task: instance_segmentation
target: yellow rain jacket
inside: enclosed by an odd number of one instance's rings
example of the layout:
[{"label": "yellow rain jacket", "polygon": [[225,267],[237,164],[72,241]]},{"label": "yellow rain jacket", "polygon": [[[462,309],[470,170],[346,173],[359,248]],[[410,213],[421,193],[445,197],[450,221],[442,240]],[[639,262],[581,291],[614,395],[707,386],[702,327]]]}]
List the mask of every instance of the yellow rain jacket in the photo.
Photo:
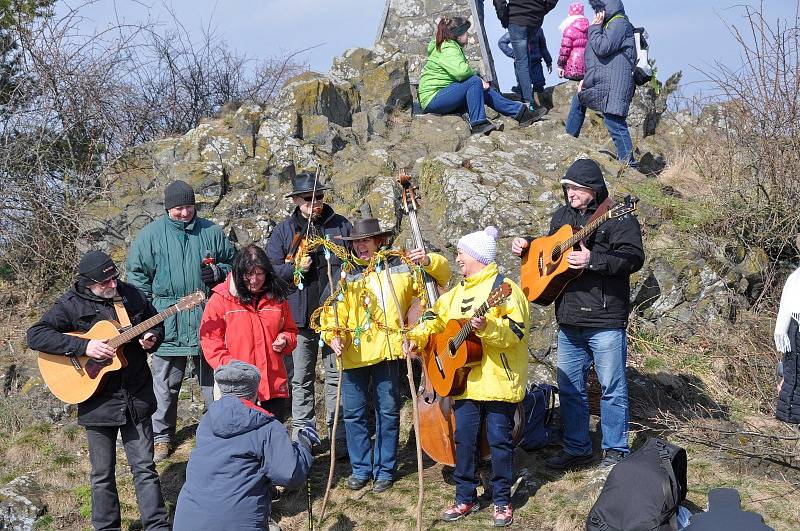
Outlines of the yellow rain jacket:
[{"label": "yellow rain jacket", "polygon": [[[501,306],[492,308],[486,313],[487,325],[485,329],[476,333],[483,346],[483,357],[480,363],[473,366],[470,370],[464,394],[453,398],[483,401],[501,401],[515,403],[523,399],[527,387],[528,365],[528,333],[530,322],[529,303],[517,284],[506,277],[512,289],[511,295]],[[488,299],[498,272],[496,264],[492,262],[479,272],[465,279],[457,286],[439,298],[430,313],[425,316],[422,322],[409,333],[409,339],[415,341],[421,350],[426,345],[430,334],[441,332],[449,320],[470,318],[476,309]]]},{"label": "yellow rain jacket", "polygon": [[[344,348],[341,360],[344,369],[359,368],[375,364],[382,361],[403,358],[401,333],[388,334],[374,325],[375,321],[396,331],[400,327],[399,314],[386,277],[385,262],[381,262],[382,269],[380,273],[373,272],[365,277],[360,273],[348,276],[343,300],[335,305],[339,321],[339,327],[351,330],[342,336]],[[390,272],[393,285],[404,317],[414,297],[412,270],[407,265],[397,260],[390,260]],[[447,260],[439,254],[429,253],[430,264],[423,268],[439,285],[446,285],[451,275]],[[324,309],[320,318],[320,323],[323,330],[322,339],[329,344],[334,336],[333,331],[324,331],[328,328],[335,328],[335,321],[332,306]],[[363,331],[359,334],[357,345],[353,331],[359,326]],[[368,264],[354,257],[355,264],[364,266]],[[371,316],[367,326],[367,307]]]}]

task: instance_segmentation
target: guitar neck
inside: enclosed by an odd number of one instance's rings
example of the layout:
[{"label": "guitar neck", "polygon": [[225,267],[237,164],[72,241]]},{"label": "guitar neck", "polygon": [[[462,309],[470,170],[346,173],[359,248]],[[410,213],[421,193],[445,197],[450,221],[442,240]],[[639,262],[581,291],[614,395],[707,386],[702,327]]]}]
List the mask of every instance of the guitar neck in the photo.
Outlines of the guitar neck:
[{"label": "guitar neck", "polygon": [[163,321],[168,317],[175,314],[179,311],[177,305],[174,305],[137,325],[132,327],[121,334],[113,338],[107,342],[109,346],[116,349],[127,343],[136,337]]},{"label": "guitar neck", "polygon": [[[454,348],[458,348],[467,338],[473,331],[473,330],[469,321],[467,321],[462,327],[458,334],[456,335],[452,341]],[[489,310],[489,306],[488,301],[485,302],[474,312],[472,317],[480,317],[486,314]]]},{"label": "guitar neck", "polygon": [[571,249],[581,241],[589,236],[603,223],[611,218],[611,211],[608,211],[585,226],[570,238],[559,245],[559,254],[560,254]]}]

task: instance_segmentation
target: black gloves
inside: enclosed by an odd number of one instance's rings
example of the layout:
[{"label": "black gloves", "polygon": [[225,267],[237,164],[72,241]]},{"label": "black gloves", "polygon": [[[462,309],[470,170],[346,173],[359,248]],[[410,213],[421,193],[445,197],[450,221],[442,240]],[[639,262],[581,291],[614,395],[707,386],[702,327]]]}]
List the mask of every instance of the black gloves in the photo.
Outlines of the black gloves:
[{"label": "black gloves", "polygon": [[201,264],[201,280],[210,288],[212,288],[224,279],[223,271],[215,264],[211,263],[212,264]]}]

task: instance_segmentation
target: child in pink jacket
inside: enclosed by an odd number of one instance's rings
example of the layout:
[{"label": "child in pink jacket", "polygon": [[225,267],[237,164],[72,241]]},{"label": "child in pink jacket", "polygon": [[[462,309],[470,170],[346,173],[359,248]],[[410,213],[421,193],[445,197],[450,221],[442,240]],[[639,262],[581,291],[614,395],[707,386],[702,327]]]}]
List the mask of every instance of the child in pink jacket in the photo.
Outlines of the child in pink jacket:
[{"label": "child in pink jacket", "polygon": [[570,5],[568,11],[568,17],[563,20],[559,27],[562,32],[562,40],[557,64],[559,77],[574,80],[582,80],[585,73],[584,53],[588,40],[589,20],[584,15],[584,7],[582,3],[577,2]]}]

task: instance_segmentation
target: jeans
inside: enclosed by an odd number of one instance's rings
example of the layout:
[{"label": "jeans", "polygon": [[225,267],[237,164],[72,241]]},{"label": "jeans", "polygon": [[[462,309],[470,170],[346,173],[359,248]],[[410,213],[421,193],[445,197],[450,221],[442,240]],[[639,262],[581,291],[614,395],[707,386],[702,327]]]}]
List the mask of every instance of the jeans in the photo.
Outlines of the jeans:
[{"label": "jeans", "polygon": [[518,86],[521,92],[523,102],[529,105],[533,101],[532,90],[532,77],[530,69],[531,65],[529,53],[529,41],[535,37],[540,28],[535,26],[522,26],[513,24],[509,24],[508,29],[514,54],[514,67]]},{"label": "jeans", "polygon": [[[297,337],[297,346],[290,357],[284,357],[291,389],[292,438],[295,438],[300,428],[309,424],[315,424],[315,385],[319,335],[310,328],[300,328]],[[336,358],[329,346],[325,345],[322,351],[322,363],[324,370],[324,388],[326,411],[326,420],[328,428],[332,428],[336,402],[338,375],[338,369],[336,363]],[[345,433],[343,424],[338,422],[336,437],[339,441],[345,439]]]},{"label": "jeans", "polygon": [[456,421],[455,439],[456,449],[456,464],[453,476],[456,486],[456,503],[476,503],[478,480],[476,469],[479,458],[479,438],[484,418],[491,456],[493,499],[496,506],[509,505],[513,478],[513,448],[512,434],[516,404],[507,402],[491,401],[456,400],[454,404],[454,410]]},{"label": "jeans", "polygon": [[530,68],[532,84],[532,92],[543,92],[546,82],[542,63],[542,59],[535,60],[531,60]]},{"label": "jeans", "polygon": [[478,14],[479,21],[483,26],[484,18],[484,0],[476,0],[476,6]]},{"label": "jeans", "polygon": [[[175,434],[179,394],[184,376],[187,362],[187,356],[162,356],[154,355],[151,359],[151,369],[153,376],[153,388],[157,403],[157,408],[152,418],[154,442],[171,442]],[[202,395],[206,408],[213,402],[213,371],[202,356],[198,355],[192,357]]]},{"label": "jeans", "polygon": [[517,117],[522,109],[522,105],[518,102],[513,101],[506,98],[493,88],[483,90],[482,81],[478,76],[473,76],[462,82],[455,82],[439,90],[427,105],[425,111],[440,114],[445,114],[462,111],[465,105],[469,114],[470,127],[486,122],[484,104],[506,116]]},{"label": "jeans", "polygon": [[[603,113],[604,123],[616,147],[618,160],[625,163],[633,167],[639,166],[633,155],[633,146],[627,123],[625,117],[606,113]],[[572,101],[570,111],[566,121],[566,131],[570,136],[578,137],[585,119],[586,107],[582,106],[577,95],[575,95]]]},{"label": "jeans", "polygon": [[[369,366],[343,370],[342,393],[344,421],[346,429],[347,444],[352,470],[353,477],[361,479],[394,480],[397,464],[397,452],[399,440],[399,382],[401,365],[399,360],[381,362]],[[370,383],[373,391],[372,396],[375,412],[375,441],[372,449],[369,432],[367,407]]]},{"label": "jeans", "polygon": [[142,525],[145,530],[158,529],[169,530],[170,528],[163,498],[160,481],[153,459],[154,447],[151,421],[149,418],[139,423],[134,423],[128,415],[127,423],[122,426],[90,426],[86,428],[91,469],[90,479],[92,494],[92,523],[95,530],[121,530],[120,508],[115,476],[117,432],[120,431],[129,467],[132,473]]},{"label": "jeans", "polygon": [[564,427],[564,450],[570,455],[587,455],[592,453],[592,446],[589,434],[589,415],[586,388],[586,379],[592,360],[602,389],[601,407],[602,449],[628,452],[628,423],[629,417],[627,384],[625,372],[627,352],[626,330],[622,329],[603,329],[560,325],[558,337],[558,364],[557,377],[561,414]]}]

